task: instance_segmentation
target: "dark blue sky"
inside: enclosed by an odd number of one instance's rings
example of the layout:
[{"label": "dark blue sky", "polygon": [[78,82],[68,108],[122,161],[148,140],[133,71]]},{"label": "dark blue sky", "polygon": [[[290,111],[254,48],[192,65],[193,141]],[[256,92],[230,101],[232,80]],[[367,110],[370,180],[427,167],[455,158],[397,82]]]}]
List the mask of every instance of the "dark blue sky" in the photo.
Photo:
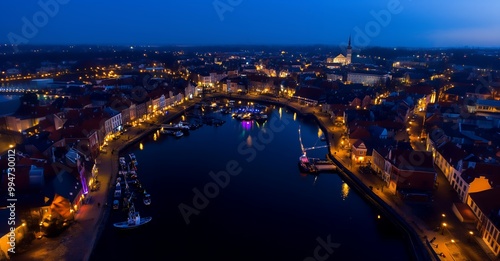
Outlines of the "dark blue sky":
[{"label": "dark blue sky", "polygon": [[[354,0],[206,0],[153,0],[131,1],[75,0],[2,0],[0,5],[2,11],[0,34],[3,43],[54,44],[85,44],[162,45],[265,44],[321,44],[338,45],[346,42],[349,35],[353,36],[353,47],[377,46],[400,47],[458,47],[463,46],[500,47],[500,0]],[[38,3],[50,3],[48,9]]]}]

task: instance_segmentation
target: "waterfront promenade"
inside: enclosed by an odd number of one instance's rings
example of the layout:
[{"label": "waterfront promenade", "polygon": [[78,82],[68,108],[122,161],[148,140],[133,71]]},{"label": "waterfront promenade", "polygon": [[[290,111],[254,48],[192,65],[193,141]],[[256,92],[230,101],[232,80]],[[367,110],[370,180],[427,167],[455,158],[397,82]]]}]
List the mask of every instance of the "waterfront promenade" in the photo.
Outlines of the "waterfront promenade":
[{"label": "waterfront promenade", "polygon": [[99,191],[89,192],[87,204],[82,205],[75,216],[75,222],[59,236],[52,238],[46,238],[36,239],[21,253],[12,256],[11,260],[28,261],[56,261],[88,261],[105,225],[111,210],[113,196],[111,190],[117,177],[119,152],[127,148],[157,129],[159,123],[169,122],[182,115],[183,112],[202,99],[196,98],[170,109],[168,114],[154,118],[157,124],[153,124],[143,123],[139,126],[129,128],[127,132],[120,136],[120,139],[108,141],[107,153],[101,154],[97,159],[98,174],[97,179],[101,183]]},{"label": "waterfront promenade", "polygon": [[[244,96],[231,96],[221,95],[227,98],[249,100],[285,106],[303,115],[313,117],[323,130],[329,146],[329,156],[339,167],[340,173],[349,185],[355,187],[370,202],[385,213],[394,223],[402,228],[411,240],[411,250],[416,256],[416,260],[451,260],[455,261],[476,260],[497,260],[477,234],[475,230],[473,235],[469,234],[474,228],[464,226],[455,215],[452,210],[452,203],[457,201],[453,190],[443,174],[438,171],[439,188],[435,192],[434,201],[425,203],[404,201],[388,189],[380,178],[374,175],[364,174],[359,171],[359,165],[353,164],[346,150],[340,148],[340,138],[345,131],[344,127],[336,127],[329,114],[321,112],[321,107],[311,107],[294,102],[287,99],[248,95]],[[447,229],[435,231],[443,222],[447,222]],[[442,252],[443,256],[437,255]],[[434,238],[433,242],[428,242]]]},{"label": "waterfront promenade", "polygon": [[[435,209],[428,209],[429,212],[435,212],[436,225],[441,223],[441,212],[446,213],[446,221],[451,227],[442,236],[440,231],[434,231],[435,225],[432,218],[422,220],[419,215],[418,208],[430,208],[429,205],[420,205],[416,207],[405,203],[395,195],[384,189],[381,181],[377,176],[363,174],[359,172],[356,166],[353,167],[346,153],[337,146],[339,137],[343,130],[334,126],[332,121],[327,114],[320,112],[320,108],[304,106],[283,98],[275,98],[252,96],[222,96],[232,99],[245,99],[287,106],[295,111],[315,118],[325,133],[329,145],[330,155],[339,167],[350,186],[354,186],[375,206],[385,209],[385,213],[393,218],[398,219],[412,239],[413,249],[419,253],[417,260],[494,260],[482,250],[480,239],[468,235],[451,211],[451,201],[447,198],[439,200],[433,203]],[[45,238],[33,241],[33,246],[23,254],[17,255],[15,260],[88,260],[103,228],[106,219],[109,214],[112,197],[110,187],[117,174],[118,152],[133,144],[158,127],[144,125],[131,129],[118,140],[109,142],[108,153],[101,155],[98,159],[99,174],[98,178],[101,183],[101,190],[90,193],[89,204],[82,206],[76,217],[76,223],[61,235],[55,238]],[[171,121],[181,115],[183,111],[201,100],[197,98],[169,110],[169,115],[154,120],[158,123]],[[446,180],[440,181],[440,190],[446,194],[450,194],[446,185]],[[432,244],[426,244],[427,240],[436,237]],[[445,257],[440,257],[432,253],[444,253]],[[469,240],[473,240],[472,244],[464,244]],[[212,94],[206,98],[218,97]]]}]

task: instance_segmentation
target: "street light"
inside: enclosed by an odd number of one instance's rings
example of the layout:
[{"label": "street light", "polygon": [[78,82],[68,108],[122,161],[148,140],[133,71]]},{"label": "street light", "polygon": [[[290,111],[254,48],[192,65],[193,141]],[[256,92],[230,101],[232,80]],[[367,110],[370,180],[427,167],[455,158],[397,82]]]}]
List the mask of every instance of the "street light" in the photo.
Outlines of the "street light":
[{"label": "street light", "polygon": [[444,231],[447,226],[446,222],[445,224],[444,222],[442,225],[442,233],[440,234],[444,235]]},{"label": "street light", "polygon": [[474,235],[474,232],[473,231],[469,231],[469,239],[468,237],[470,243],[470,241],[471,241]]}]

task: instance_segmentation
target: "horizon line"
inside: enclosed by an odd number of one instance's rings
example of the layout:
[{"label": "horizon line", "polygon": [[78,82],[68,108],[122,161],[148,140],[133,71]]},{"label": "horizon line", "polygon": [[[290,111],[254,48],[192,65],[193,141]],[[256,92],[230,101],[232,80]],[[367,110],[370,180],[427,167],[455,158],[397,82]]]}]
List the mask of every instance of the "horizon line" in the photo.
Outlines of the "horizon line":
[{"label": "horizon line", "polygon": [[[318,46],[333,47],[337,47],[341,48],[347,45],[343,43],[341,44],[312,43],[280,44],[276,43],[272,44],[256,43],[253,44],[243,43],[197,44],[124,44],[98,43],[80,43],[76,44],[68,43],[38,43],[17,45],[4,43],[0,44],[0,48],[5,47],[15,47],[17,48],[43,46],[90,46],[113,47],[145,47],[150,48],[173,47],[182,48],[205,47],[278,47],[314,47]],[[399,49],[500,49],[500,46],[476,46],[472,45],[454,46],[442,46],[438,47],[424,46],[418,47],[402,46],[369,45],[370,46],[359,47],[353,46],[353,49],[358,49],[358,50],[374,48]]]}]

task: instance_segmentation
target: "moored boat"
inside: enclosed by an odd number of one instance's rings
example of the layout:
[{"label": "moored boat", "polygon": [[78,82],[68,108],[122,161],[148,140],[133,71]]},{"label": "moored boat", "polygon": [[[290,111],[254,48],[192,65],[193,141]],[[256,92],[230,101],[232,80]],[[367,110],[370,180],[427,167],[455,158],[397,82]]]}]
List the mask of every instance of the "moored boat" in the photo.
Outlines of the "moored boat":
[{"label": "moored boat", "polygon": [[145,224],[146,224],[152,220],[152,217],[141,217],[139,213],[135,211],[135,208],[133,204],[129,207],[129,212],[128,216],[127,221],[118,222],[113,224],[114,227],[121,229],[131,229],[136,228]]},{"label": "moored boat", "polygon": [[268,117],[266,114],[258,114],[255,116],[255,120],[260,123],[262,123],[266,121],[267,121]]},{"label": "moored boat", "polygon": [[300,156],[298,165],[301,172],[308,173],[315,173],[318,171],[315,165],[310,161],[308,157],[304,154],[305,155]]},{"label": "moored boat", "polygon": [[184,136],[184,133],[181,131],[179,130],[175,132],[174,135],[176,138],[180,138],[180,137]]},{"label": "moored boat", "polygon": [[146,193],[146,191],[144,191],[143,199],[143,203],[146,205],[150,205],[151,203],[151,197],[149,193]]},{"label": "moored boat", "polygon": [[130,153],[129,155],[131,162],[134,166],[137,166],[138,164],[136,157],[134,153]]}]

